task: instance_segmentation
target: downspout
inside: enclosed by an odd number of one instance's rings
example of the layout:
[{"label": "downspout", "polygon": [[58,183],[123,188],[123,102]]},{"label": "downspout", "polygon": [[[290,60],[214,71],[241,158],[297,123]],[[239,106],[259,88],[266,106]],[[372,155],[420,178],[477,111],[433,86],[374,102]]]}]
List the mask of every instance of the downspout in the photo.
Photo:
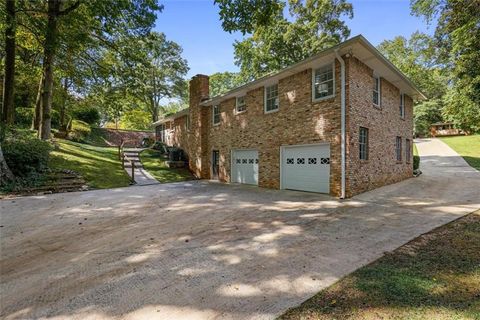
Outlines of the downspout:
[{"label": "downspout", "polygon": [[339,54],[338,49],[334,51],[337,59],[340,63],[341,69],[341,194],[340,198],[344,200],[346,191],[345,185],[346,177],[345,179],[346,173],[346,150],[345,127],[345,117],[346,101],[345,94],[346,96],[345,83],[345,63],[343,59]]}]

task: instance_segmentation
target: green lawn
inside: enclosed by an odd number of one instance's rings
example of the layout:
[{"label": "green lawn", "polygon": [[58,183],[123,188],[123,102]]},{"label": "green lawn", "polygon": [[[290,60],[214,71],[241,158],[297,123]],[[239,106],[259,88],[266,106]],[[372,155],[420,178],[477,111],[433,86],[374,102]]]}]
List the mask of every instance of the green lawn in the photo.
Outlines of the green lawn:
[{"label": "green lawn", "polygon": [[422,236],[347,276],[335,284],[319,293],[298,307],[286,312],[280,319],[446,319],[480,319],[480,210]]},{"label": "green lawn", "polygon": [[480,170],[480,135],[473,135],[469,136],[465,136],[445,137],[440,139],[447,144],[464,158],[467,163],[478,170]]},{"label": "green lawn", "polygon": [[158,152],[154,150],[148,149],[140,152],[140,160],[144,168],[156,179],[161,183],[176,182],[190,180],[194,179],[194,177],[188,169],[184,168],[171,169],[164,163],[167,159]]},{"label": "green lawn", "polygon": [[57,140],[60,149],[52,152],[50,157],[49,166],[52,169],[68,169],[80,173],[90,187],[95,188],[111,188],[128,186],[130,181],[128,176],[121,166],[121,162],[118,158],[118,148],[99,147],[73,142],[66,140]]}]

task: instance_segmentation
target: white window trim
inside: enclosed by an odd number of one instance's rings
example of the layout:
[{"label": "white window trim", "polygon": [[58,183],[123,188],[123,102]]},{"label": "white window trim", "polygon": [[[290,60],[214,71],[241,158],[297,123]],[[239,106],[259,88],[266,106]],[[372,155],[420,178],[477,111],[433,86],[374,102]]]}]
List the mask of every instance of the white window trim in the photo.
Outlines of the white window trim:
[{"label": "white window trim", "polygon": [[[217,126],[220,125],[221,121],[221,118],[220,105],[213,105],[212,108],[212,122],[213,126]],[[217,122],[215,122],[215,110],[216,106],[219,110],[219,121]]]},{"label": "white window trim", "polygon": [[[278,81],[277,83],[273,83],[265,85],[264,88],[264,112],[265,114],[278,112],[280,108],[280,94],[279,90]],[[277,85],[277,96],[279,101],[278,106],[277,108],[269,111],[267,111],[267,88],[274,86],[275,85]]]},{"label": "white window trim", "polygon": [[[236,100],[235,109],[235,114],[239,114],[243,113],[247,111],[246,106],[246,102],[245,100],[246,96],[244,95],[242,96],[240,96],[236,97],[235,102]],[[245,110],[239,111],[238,110],[238,98],[242,98],[242,97],[244,98],[244,102]]]},{"label": "white window trim", "polygon": [[401,113],[400,115],[401,119],[405,119],[405,95],[406,94],[402,93],[400,95],[400,101]]},{"label": "white window trim", "polygon": [[[381,94],[381,77],[379,76],[374,75],[373,77],[375,82],[378,78],[378,104],[372,101],[374,106],[381,108],[382,103]],[[374,88],[375,90],[375,86],[374,84]],[[373,101],[373,98],[372,99]]]},{"label": "white window trim", "polygon": [[[336,92],[335,87],[335,62],[333,61],[332,63],[326,64],[318,67],[312,68],[312,102],[317,102],[335,97]],[[316,70],[317,70],[325,67],[329,65],[332,67],[333,77],[333,94],[331,95],[319,98],[315,98],[315,74]]]}]

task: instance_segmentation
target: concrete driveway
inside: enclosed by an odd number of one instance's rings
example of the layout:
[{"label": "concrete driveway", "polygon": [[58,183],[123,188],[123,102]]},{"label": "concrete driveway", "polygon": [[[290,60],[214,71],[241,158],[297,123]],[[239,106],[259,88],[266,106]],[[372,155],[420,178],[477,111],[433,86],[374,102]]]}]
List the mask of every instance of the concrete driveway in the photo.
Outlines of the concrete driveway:
[{"label": "concrete driveway", "polygon": [[470,212],[480,208],[480,173],[471,168],[442,142],[422,140],[417,146],[424,156],[422,164],[424,175],[343,201],[316,194],[286,191],[267,190],[254,187],[197,182],[147,186],[22,198],[0,201],[1,223],[1,244],[0,319],[221,319],[270,319],[303,301],[341,277],[370,262],[419,235]]}]

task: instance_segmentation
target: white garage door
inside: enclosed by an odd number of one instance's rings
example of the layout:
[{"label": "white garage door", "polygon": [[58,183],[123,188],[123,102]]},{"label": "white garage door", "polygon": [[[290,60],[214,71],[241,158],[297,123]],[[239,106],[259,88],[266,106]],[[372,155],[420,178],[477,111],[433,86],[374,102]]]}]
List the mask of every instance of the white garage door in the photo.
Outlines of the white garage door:
[{"label": "white garage door", "polygon": [[248,184],[258,185],[258,150],[234,150],[232,154],[232,182]]},{"label": "white garage door", "polygon": [[329,144],[322,144],[320,145],[312,145],[288,146],[282,147],[282,188],[287,189],[325,193],[329,193],[330,161],[330,148]]}]

